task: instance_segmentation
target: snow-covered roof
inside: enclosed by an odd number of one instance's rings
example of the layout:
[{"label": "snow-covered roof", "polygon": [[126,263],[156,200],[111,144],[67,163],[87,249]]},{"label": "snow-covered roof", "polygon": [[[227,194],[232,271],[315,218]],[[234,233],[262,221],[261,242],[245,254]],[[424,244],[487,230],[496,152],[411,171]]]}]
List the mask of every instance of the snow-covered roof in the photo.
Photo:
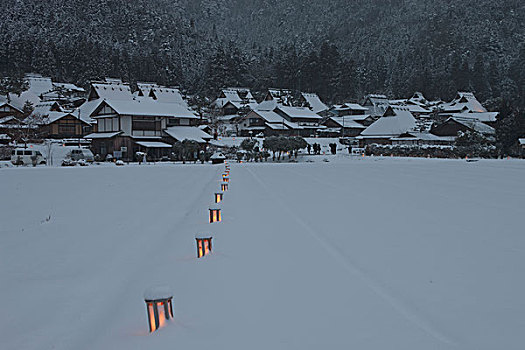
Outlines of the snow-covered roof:
[{"label": "snow-covered roof", "polygon": [[278,123],[265,123],[265,125],[269,128],[273,130],[288,130],[289,128],[285,125]]},{"label": "snow-covered roof", "polygon": [[122,79],[118,78],[106,77],[104,79],[105,83],[112,84],[123,84],[123,83]]},{"label": "snow-covered roof", "polygon": [[262,117],[266,122],[271,123],[281,123],[285,121],[286,121],[283,117],[276,113],[272,111],[254,111],[254,113],[255,113]]},{"label": "snow-covered roof", "polygon": [[276,107],[282,112],[292,119],[300,118],[303,119],[307,119],[318,120],[322,119],[320,116],[310,110],[306,108],[300,107],[280,106]]},{"label": "snow-covered roof", "polygon": [[42,102],[36,105],[33,110],[32,115],[37,115],[44,116],[48,114],[52,109],[59,109],[57,110],[63,112],[63,110],[61,106],[55,101],[45,101],[47,102]]},{"label": "snow-covered roof", "polygon": [[24,91],[19,95],[12,93],[9,94],[10,104],[20,110],[22,110],[26,102],[29,102],[34,106],[40,103],[41,101],[40,97],[34,93],[28,90]]},{"label": "snow-covered roof", "polygon": [[42,94],[50,91],[53,90],[53,84],[51,78],[47,77],[43,77],[38,75],[26,75],[25,79],[27,80],[29,86],[28,91],[38,96]]},{"label": "snow-covered roof", "polygon": [[407,107],[410,112],[413,113],[428,114],[432,112],[430,110],[423,107],[418,104],[407,104],[403,106],[406,107]]},{"label": "snow-covered roof", "polygon": [[414,103],[423,106],[428,104],[428,100],[424,97],[423,93],[416,91],[411,98],[408,99],[408,102]]},{"label": "snow-covered roof", "polygon": [[116,136],[122,133],[122,131],[117,131],[119,132],[112,132],[96,133],[92,133],[85,136],[84,137],[84,138],[89,139],[94,139],[111,138]]},{"label": "snow-covered roof", "polygon": [[470,118],[449,117],[446,122],[450,121],[452,120],[469,128],[470,129],[485,135],[494,135],[495,133],[495,129],[488,125],[476,119]]},{"label": "snow-covered roof", "polygon": [[255,108],[255,110],[260,111],[273,111],[277,106],[278,108],[278,104],[276,100],[265,100],[258,104]]},{"label": "snow-covered roof", "polygon": [[0,134],[0,140],[11,140],[11,138],[6,134]]},{"label": "snow-covered roof", "polygon": [[183,118],[198,118],[194,113],[178,104],[172,103],[164,103],[158,102],[148,99],[142,99],[138,100],[105,100],[104,102],[113,109],[117,113],[121,115],[144,116],[170,117]]},{"label": "snow-covered roof", "polygon": [[229,88],[221,90],[219,97],[211,104],[217,108],[223,108],[227,103],[231,103],[233,105],[238,109],[244,107],[255,108],[256,102],[253,96],[248,88]]},{"label": "snow-covered roof", "polygon": [[91,88],[95,91],[99,98],[107,99],[112,100],[131,100],[133,97],[130,86],[126,84],[120,84],[116,83],[112,84],[100,83],[92,83]]},{"label": "snow-covered roof", "polygon": [[[42,120],[45,125],[47,125],[56,122],[56,121],[68,116],[72,116],[74,118],[79,120],[78,115],[73,114],[75,113],[65,112],[49,111]],[[92,120],[87,120],[83,118],[79,119],[85,123],[90,124]]]},{"label": "snow-covered roof", "polygon": [[182,96],[179,89],[175,88],[161,87],[155,87],[151,89],[150,96],[157,101],[163,103],[172,103],[179,104],[185,108],[189,108],[187,103]]},{"label": "snow-covered roof", "polygon": [[487,112],[487,111],[476,98],[473,93],[467,92],[458,92],[454,100],[449,103],[443,104],[442,108],[444,112],[451,112],[462,111],[469,112],[467,111],[480,113],[483,112]]},{"label": "snow-covered roof", "polygon": [[329,119],[333,121],[339,125],[341,127],[349,128],[353,128],[366,129],[366,127],[361,124],[357,122],[355,118],[351,118],[354,116],[342,116],[340,117],[330,117]]},{"label": "snow-covered roof", "polygon": [[380,105],[388,105],[389,103],[389,101],[385,95],[377,94],[370,94],[365,96],[365,106],[366,104],[367,103],[371,103],[370,104],[375,106]]},{"label": "snow-covered roof", "polygon": [[499,114],[499,112],[470,112],[468,113],[456,113],[452,114],[452,117],[465,118],[469,118],[476,119],[482,122],[496,122]]},{"label": "snow-covered roof", "polygon": [[6,107],[8,107],[15,110],[19,113],[23,113],[23,111],[17,107],[10,103],[5,100],[1,101],[0,102],[0,108],[8,106]]},{"label": "snow-covered roof", "polygon": [[79,106],[75,112],[76,115],[80,112],[81,119],[82,118],[92,118],[95,111],[100,105],[105,100],[101,98],[95,100],[87,101],[80,106]]},{"label": "snow-covered roof", "polygon": [[176,140],[181,141],[185,140],[185,139],[199,142],[200,143],[204,143],[209,140],[213,138],[212,136],[197,127],[185,126],[175,126],[169,127],[164,132]]},{"label": "snow-covered roof", "polygon": [[21,121],[17,118],[13,116],[7,116],[0,118],[0,124],[4,124],[9,122],[11,121],[15,121],[16,124],[21,123]]},{"label": "snow-covered roof", "polygon": [[338,105],[334,105],[333,108],[335,110],[345,110],[358,111],[362,111],[364,112],[368,110],[368,108],[362,106],[356,103],[343,103],[345,104]]},{"label": "snow-covered roof", "polygon": [[[391,107],[388,108],[386,113],[362,132],[362,136],[368,137],[373,136],[398,136],[412,129],[416,126],[416,120],[408,109],[401,107]],[[390,111],[392,115],[386,114]]]},{"label": "snow-covered roof", "polygon": [[144,96],[148,96],[150,92],[153,88],[159,87],[157,83],[149,82],[137,82],[137,87],[143,95]]},{"label": "snow-covered roof", "polygon": [[519,138],[518,141],[520,145],[525,145],[525,138]]},{"label": "snow-covered roof", "polygon": [[210,158],[211,159],[226,159],[225,155],[219,152],[217,152],[213,154]]},{"label": "snow-covered roof", "polygon": [[81,93],[86,91],[82,88],[77,86],[77,85],[70,83],[65,83],[53,82],[52,84],[54,88],[57,88],[62,89],[68,91],[77,92]]},{"label": "snow-covered roof", "polygon": [[170,148],[173,146],[171,145],[163,142],[149,141],[136,141],[136,144],[148,148]]},{"label": "snow-covered roof", "polygon": [[328,110],[328,107],[322,102],[317,94],[313,93],[304,93],[300,93],[307,103],[311,111],[315,113],[319,113]]},{"label": "snow-covered roof", "polygon": [[408,140],[413,140],[418,139],[416,140],[431,141],[441,141],[452,142],[456,139],[455,138],[454,136],[439,136],[432,134],[428,132],[417,132],[411,131],[406,133],[399,137],[394,137],[390,139],[393,140],[401,141]]}]

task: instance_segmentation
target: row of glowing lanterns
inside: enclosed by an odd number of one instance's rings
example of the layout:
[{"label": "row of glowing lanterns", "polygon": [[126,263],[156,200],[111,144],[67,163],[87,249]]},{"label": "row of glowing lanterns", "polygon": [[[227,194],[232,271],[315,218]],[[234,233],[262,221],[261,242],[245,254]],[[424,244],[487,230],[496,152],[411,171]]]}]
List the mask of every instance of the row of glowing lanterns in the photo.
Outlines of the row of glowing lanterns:
[{"label": "row of glowing lanterns", "polygon": [[[146,292],[145,297],[149,327],[149,331],[153,332],[165,325],[166,321],[174,317],[172,302],[173,297],[168,291],[164,290],[159,291],[157,290],[153,292]],[[224,192],[228,191],[230,180],[229,176],[230,172],[230,165],[225,161],[225,171],[222,175],[221,191],[214,194],[214,201],[216,205],[209,208],[209,223],[222,222],[221,208],[217,205],[222,202],[224,198]],[[196,235],[197,258],[201,258],[212,252],[212,235]]]}]

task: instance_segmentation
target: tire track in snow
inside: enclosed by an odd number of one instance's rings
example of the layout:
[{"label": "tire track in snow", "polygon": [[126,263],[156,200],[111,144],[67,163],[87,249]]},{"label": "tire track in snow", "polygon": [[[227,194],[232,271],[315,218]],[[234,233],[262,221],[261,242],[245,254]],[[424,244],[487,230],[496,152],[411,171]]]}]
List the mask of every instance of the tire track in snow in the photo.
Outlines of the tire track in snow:
[{"label": "tire track in snow", "polygon": [[263,182],[259,176],[255,174],[251,168],[245,167],[248,171],[259,184],[268,192],[273,193],[275,197],[280,204],[301,227],[314,239],[339,263],[349,272],[357,276],[377,295],[385,301],[391,306],[403,317],[423,331],[441,342],[456,348],[460,345],[450,337],[446,335],[427,320],[422,317],[403,302],[391,294],[386,287],[381,285],[381,283],[371,278],[364,270],[344,256],[341,251],[331,244],[308,225],[292,210],[279,193]]}]

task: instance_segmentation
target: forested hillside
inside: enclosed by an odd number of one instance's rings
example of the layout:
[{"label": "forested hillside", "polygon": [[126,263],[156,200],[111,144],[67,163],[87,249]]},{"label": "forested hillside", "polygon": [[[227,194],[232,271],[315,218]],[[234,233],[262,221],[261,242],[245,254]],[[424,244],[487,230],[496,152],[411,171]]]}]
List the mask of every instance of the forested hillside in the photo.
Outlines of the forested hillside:
[{"label": "forested hillside", "polygon": [[121,1],[117,0],[2,0],[0,8],[0,73],[6,75],[33,71],[82,84],[91,79],[106,76],[115,76],[130,80],[152,80],[167,84],[178,84],[192,92],[212,94],[219,86],[240,85],[256,88],[274,86],[317,91],[325,100],[332,101],[362,97],[365,92],[382,92],[394,97],[407,95],[416,90],[422,91],[429,97],[449,98],[458,90],[472,90],[483,101],[496,97],[523,101],[525,81],[525,29],[525,2],[518,0],[467,0],[459,2],[450,0],[309,0],[146,0]]}]

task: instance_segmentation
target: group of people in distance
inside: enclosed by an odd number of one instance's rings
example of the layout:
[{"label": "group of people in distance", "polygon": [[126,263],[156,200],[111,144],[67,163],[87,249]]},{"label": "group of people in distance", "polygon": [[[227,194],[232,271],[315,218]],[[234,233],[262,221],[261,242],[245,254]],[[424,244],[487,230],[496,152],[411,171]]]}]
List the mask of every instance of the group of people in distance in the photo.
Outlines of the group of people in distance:
[{"label": "group of people in distance", "polygon": [[[308,154],[320,155],[321,153],[321,145],[317,143],[315,143],[312,145],[308,144],[307,147]],[[335,155],[337,150],[337,144],[335,143],[330,143],[329,145],[331,153],[331,154]],[[312,152],[313,149],[313,154]]]}]

